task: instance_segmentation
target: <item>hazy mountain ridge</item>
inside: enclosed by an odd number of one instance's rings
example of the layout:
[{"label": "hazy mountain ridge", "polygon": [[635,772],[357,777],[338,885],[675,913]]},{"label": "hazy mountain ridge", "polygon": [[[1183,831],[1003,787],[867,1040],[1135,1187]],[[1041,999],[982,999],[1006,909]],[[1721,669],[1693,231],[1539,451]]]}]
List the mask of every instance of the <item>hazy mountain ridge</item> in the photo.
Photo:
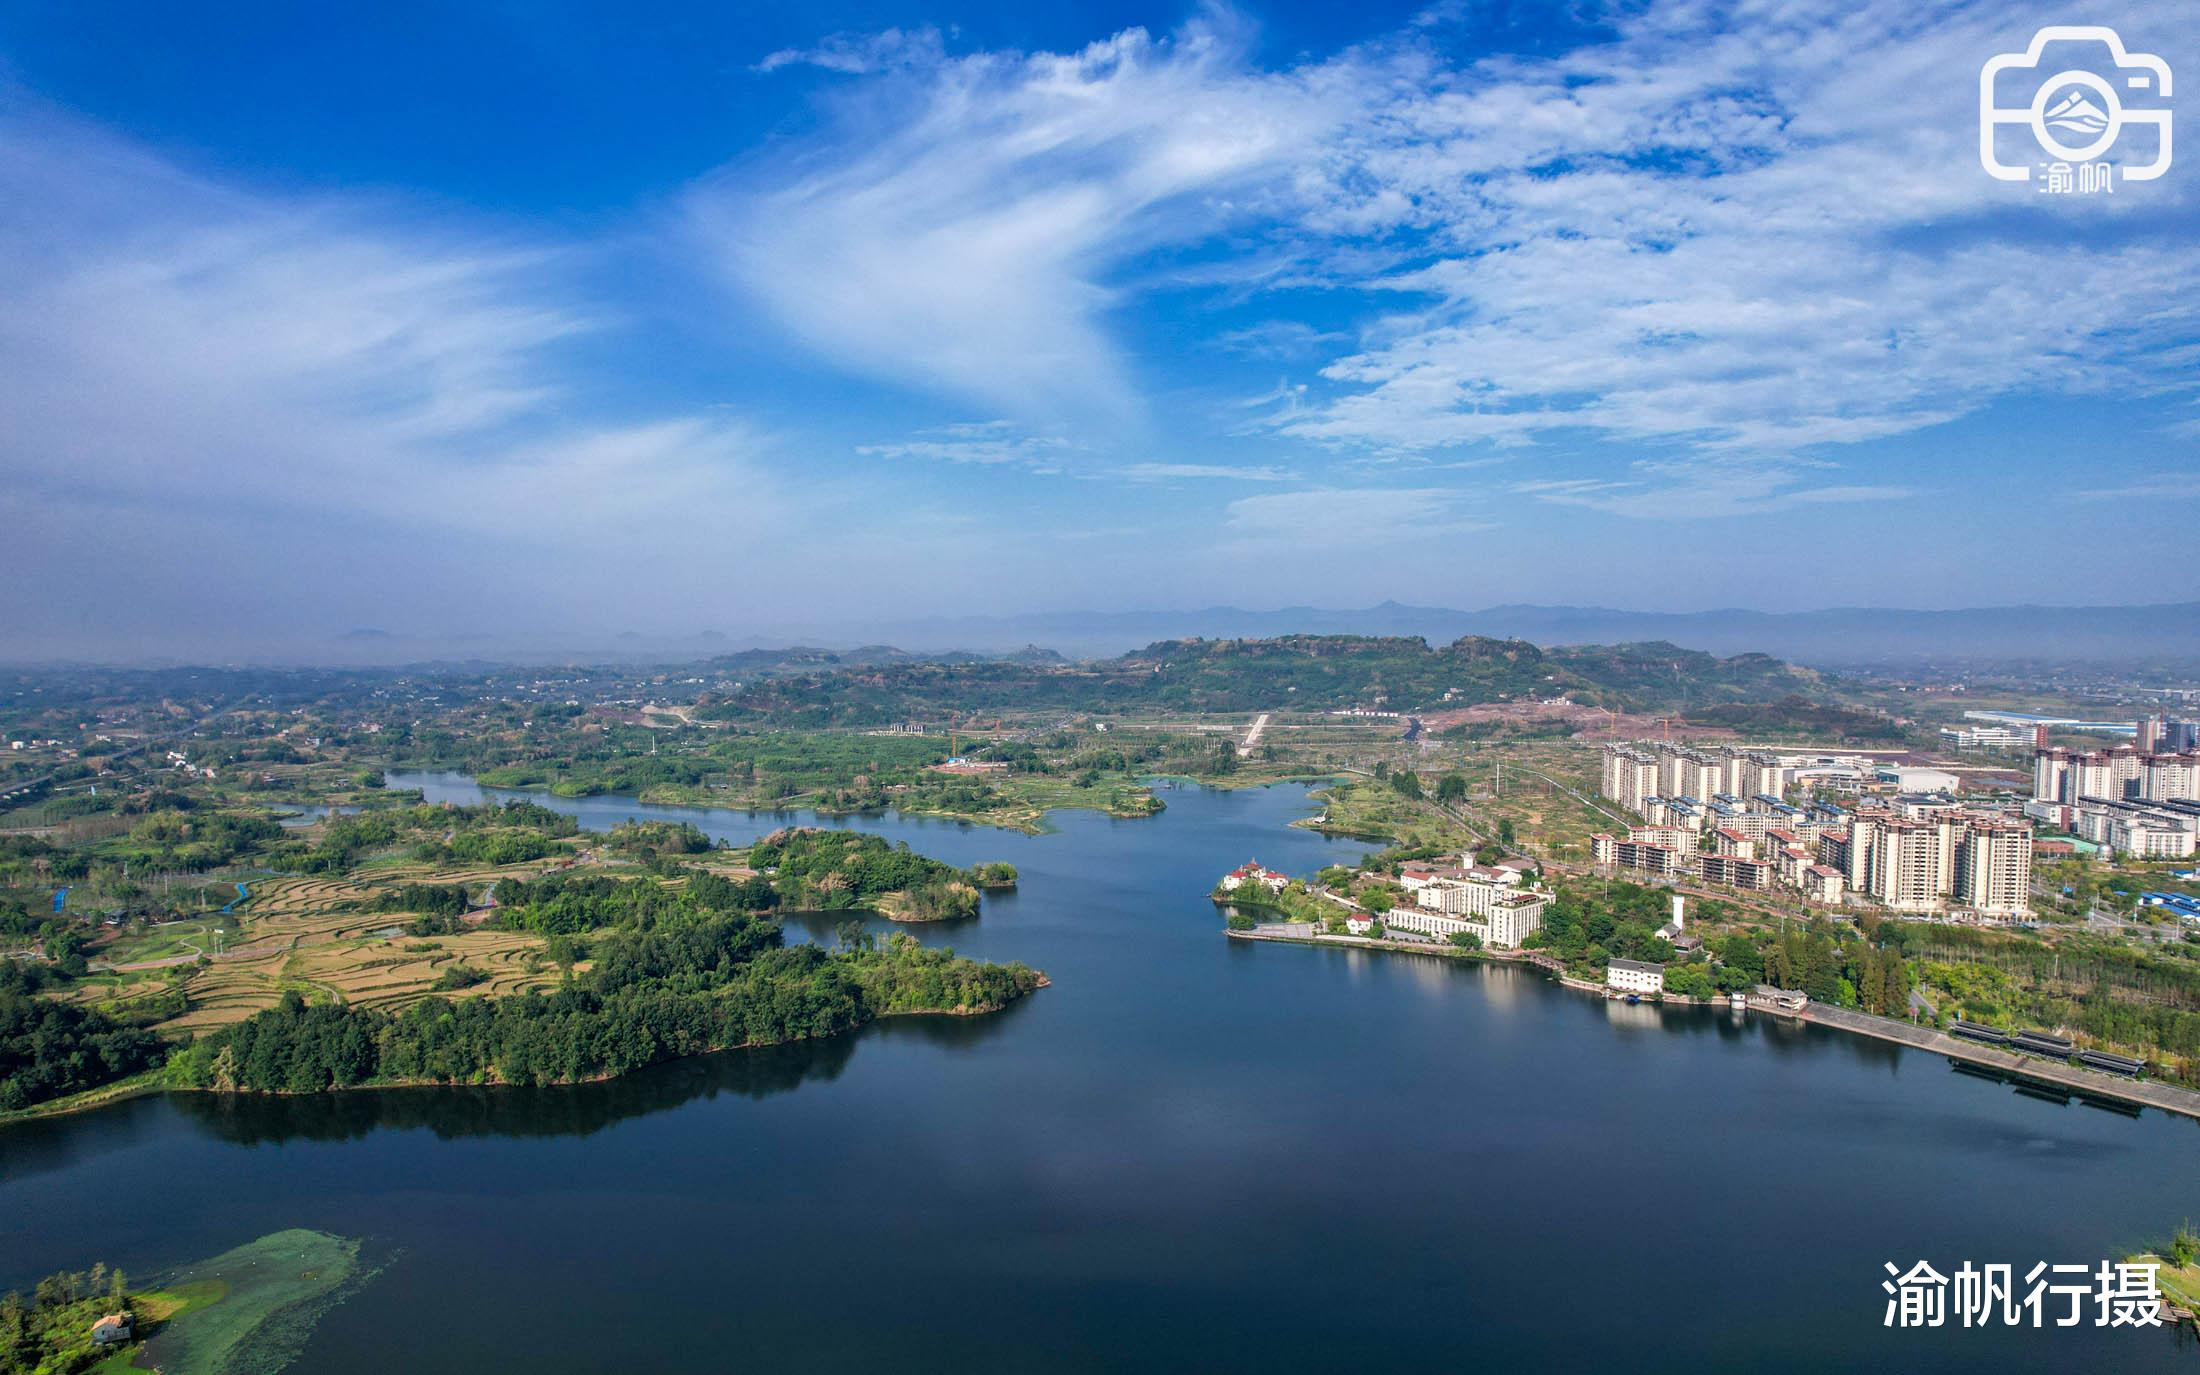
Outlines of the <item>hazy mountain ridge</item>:
[{"label": "hazy mountain ridge", "polygon": [[1073,656],[1118,655],[1161,640],[1192,638],[1262,638],[1296,634],[1410,635],[1442,643],[1470,635],[1554,645],[1615,644],[1662,641],[1719,655],[1760,653],[1800,662],[1829,665],[1999,659],[2049,659],[2123,662],[2200,657],[2191,630],[2200,623],[2200,602],[2139,606],[2054,607],[2030,605],[1942,610],[1911,610],[1853,607],[1787,612],[1732,609],[1691,612],[1643,612],[1591,606],[1503,605],[1472,611],[1388,602],[1364,609],[1284,608],[1267,612],[1218,606],[1190,611],[1095,612],[928,619],[895,627],[893,637],[903,643],[954,644],[980,649],[1007,643],[1044,643]]}]

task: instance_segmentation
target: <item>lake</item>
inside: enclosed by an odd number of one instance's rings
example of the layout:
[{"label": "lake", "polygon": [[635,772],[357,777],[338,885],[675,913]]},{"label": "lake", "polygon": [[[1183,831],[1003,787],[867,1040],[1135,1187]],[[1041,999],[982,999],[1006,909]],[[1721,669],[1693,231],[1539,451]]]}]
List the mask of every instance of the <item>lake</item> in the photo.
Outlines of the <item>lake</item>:
[{"label": "lake", "polygon": [[[970,923],[916,930],[925,941],[1045,969],[1055,984],[996,1018],[895,1020],[831,1042],[681,1061],[604,1085],[532,1090],[405,1090],[300,1101],[158,1097],[0,1131],[0,1287],[101,1258],[143,1275],[291,1226],[373,1238],[399,1253],[374,1284],[327,1315],[294,1370],[314,1372],[769,1370],[1328,1370],[1414,1367],[1565,1371],[1616,1359],[1635,1369],[2189,1369],[2193,1352],[2167,1331],[2073,1329],[1885,1330],[1882,1262],[2097,1262],[2200,1212],[2200,1123],[2044,1103],[1951,1071],[1945,1059],[1754,1015],[1624,1006],[1559,988],[1531,972],[1407,956],[1226,941],[1206,892],[1221,872],[1250,858],[1302,876],[1364,848],[1287,826],[1313,809],[1297,785],[1230,792],[1162,785],[1168,811],[1148,820],[1056,813],[1058,833],[1037,837],[928,819],[846,820],[953,863],[1009,859],[1023,879]],[[682,818],[738,842],[794,818],[528,795],[601,828],[632,815]],[[392,784],[461,802],[482,794],[463,777],[393,775]]]}]

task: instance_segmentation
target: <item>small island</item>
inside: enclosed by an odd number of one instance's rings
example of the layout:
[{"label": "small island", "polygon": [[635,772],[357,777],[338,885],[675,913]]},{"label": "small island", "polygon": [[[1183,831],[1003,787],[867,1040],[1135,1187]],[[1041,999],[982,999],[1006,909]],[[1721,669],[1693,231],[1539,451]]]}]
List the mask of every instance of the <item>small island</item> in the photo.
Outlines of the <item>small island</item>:
[{"label": "small island", "polygon": [[816,828],[788,828],[766,837],[748,850],[747,864],[770,877],[785,909],[829,912],[868,909],[897,922],[927,922],[969,919],[980,914],[980,888],[1013,888],[1017,874],[1012,865],[993,861],[962,871],[866,833]]}]

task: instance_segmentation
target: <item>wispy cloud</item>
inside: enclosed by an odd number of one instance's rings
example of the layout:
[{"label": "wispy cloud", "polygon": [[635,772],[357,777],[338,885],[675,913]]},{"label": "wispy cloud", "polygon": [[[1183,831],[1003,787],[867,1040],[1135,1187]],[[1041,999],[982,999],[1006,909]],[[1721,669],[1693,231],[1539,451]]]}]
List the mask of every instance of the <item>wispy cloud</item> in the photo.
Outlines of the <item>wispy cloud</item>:
[{"label": "wispy cloud", "polygon": [[906,440],[857,446],[856,453],[869,457],[925,460],[989,466],[1008,465],[1050,470],[1083,447],[1059,433],[1030,433],[1009,419],[980,422],[965,422],[926,429]]},{"label": "wispy cloud", "polygon": [[939,391],[1029,419],[1073,411],[1124,418],[1141,406],[1105,318],[1118,299],[1113,275],[1140,253],[1201,238],[1245,211],[1224,199],[1298,158],[1332,102],[1302,74],[1249,71],[1237,20],[1213,10],[1166,39],[1133,28],[1073,53],[992,53],[924,62],[882,78],[843,105],[830,141],[729,168],[693,191],[688,220],[708,263],[737,291],[827,360],[858,373]]},{"label": "wispy cloud", "polygon": [[2161,472],[2134,476],[2113,485],[2083,487],[2070,490],[2067,495],[2076,500],[2090,502],[2140,500],[2190,500],[2200,496],[2200,473]]},{"label": "wispy cloud", "polygon": [[675,510],[701,490],[721,490],[759,445],[755,434],[729,418],[580,418],[561,347],[604,326],[602,314],[568,284],[563,247],[522,242],[358,199],[272,197],[200,177],[52,111],[18,106],[0,116],[0,203],[40,210],[0,215],[0,450],[13,483],[87,502],[181,512],[254,511],[487,531],[584,529],[636,514],[650,493]]},{"label": "wispy cloud", "polygon": [[[981,54],[906,63],[849,106],[837,137],[728,174],[697,191],[694,220],[727,278],[825,356],[850,369],[1001,406],[1027,418],[1082,406],[1136,410],[1137,365],[1106,329],[1107,314],[1143,282],[1215,282],[1236,293],[1309,286],[1360,294],[1380,315],[1350,335],[1284,318],[1215,335],[1215,346],[1253,356],[1320,362],[1318,388],[1288,378],[1253,427],[1363,455],[1506,446],[1542,473],[1565,462],[1529,447],[1560,433],[1762,459],[1868,443],[1951,422],[2011,393],[2175,384],[2177,349],[2200,329],[2181,242],[2120,232],[2141,201],[2045,207],[1980,173],[1967,94],[1981,59],[2056,10],[1956,3],[1802,3],[1747,13],[1670,0],[1606,15],[1607,39],[1549,57],[1496,54],[1461,63],[1457,17],[1435,9],[1405,33],[1274,71],[1253,67],[1243,21],[1216,9],[1166,40],[1132,29],[1073,54]],[[2184,193],[2164,183],[2145,188],[2146,207],[2178,206]],[[1171,267],[1133,280],[1123,267],[1159,257]],[[1230,246],[1184,261],[1228,227]]]},{"label": "wispy cloud", "polygon": [[1296,481],[1296,474],[1271,465],[1237,465],[1186,463],[1140,462],[1114,470],[1115,475],[1137,482],[1169,482],[1181,480],[1225,480],[1266,483]]},{"label": "wispy cloud", "polygon": [[940,33],[932,27],[907,30],[892,28],[873,33],[840,33],[828,36],[812,47],[782,49],[770,53],[756,64],[755,71],[768,73],[792,66],[811,66],[846,75],[868,74],[897,68],[934,64],[944,60],[944,48]]},{"label": "wispy cloud", "polygon": [[1307,490],[1242,497],[1228,504],[1223,533],[1240,544],[1281,544],[1310,550],[1357,546],[1388,535],[1426,536],[1475,532],[1494,526],[1473,497],[1451,489],[1316,488]]},{"label": "wispy cloud", "polygon": [[1300,321],[1279,319],[1244,328],[1226,331],[1215,337],[1214,344],[1225,350],[1251,357],[1267,359],[1299,359],[1350,342],[1351,336],[1340,331],[1321,330]]},{"label": "wispy cloud", "polygon": [[1801,507],[1902,500],[1917,494],[1914,488],[1897,485],[1808,483],[1808,475],[1827,465],[1817,463],[1798,466],[1777,460],[1727,459],[1638,461],[1627,479],[1541,479],[1513,482],[1505,489],[1513,495],[1548,504],[1579,507],[1614,515],[1644,519],[1678,520],[1764,514]]},{"label": "wispy cloud", "polygon": [[[1402,305],[1377,341],[1325,368],[1332,397],[1280,421],[1284,433],[1340,445],[1409,448],[1524,440],[1563,430],[1761,455],[1862,443],[1942,424],[2016,390],[2086,391],[2169,375],[2169,346],[2200,329],[2200,306],[2178,289],[2190,243],[2114,232],[2137,204],[2046,206],[1982,175],[1963,94],[1981,59],[2034,25],[2005,7],[1870,2],[1753,9],[1745,25],[1729,10],[1668,2],[1615,17],[1613,40],[1551,58],[1493,57],[1452,69],[1431,48],[1399,50],[1422,73],[1378,119],[1351,126],[1331,149],[1307,199],[1309,221],[1334,241],[1376,236],[1418,260],[1388,273],[1331,267],[1329,277],[1396,293]],[[2182,195],[2167,188],[2145,202],[2161,212]]]}]

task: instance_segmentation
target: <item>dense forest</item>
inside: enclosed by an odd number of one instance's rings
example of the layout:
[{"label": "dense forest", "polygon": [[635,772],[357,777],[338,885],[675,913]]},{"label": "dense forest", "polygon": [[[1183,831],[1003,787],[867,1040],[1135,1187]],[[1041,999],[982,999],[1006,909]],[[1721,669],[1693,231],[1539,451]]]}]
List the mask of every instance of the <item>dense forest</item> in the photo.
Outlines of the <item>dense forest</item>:
[{"label": "dense forest", "polygon": [[117,1022],[101,1012],[35,995],[36,981],[28,969],[10,961],[0,972],[0,1111],[15,1111],[124,1078],[157,1065],[167,1054],[161,1041],[150,1032]]}]

